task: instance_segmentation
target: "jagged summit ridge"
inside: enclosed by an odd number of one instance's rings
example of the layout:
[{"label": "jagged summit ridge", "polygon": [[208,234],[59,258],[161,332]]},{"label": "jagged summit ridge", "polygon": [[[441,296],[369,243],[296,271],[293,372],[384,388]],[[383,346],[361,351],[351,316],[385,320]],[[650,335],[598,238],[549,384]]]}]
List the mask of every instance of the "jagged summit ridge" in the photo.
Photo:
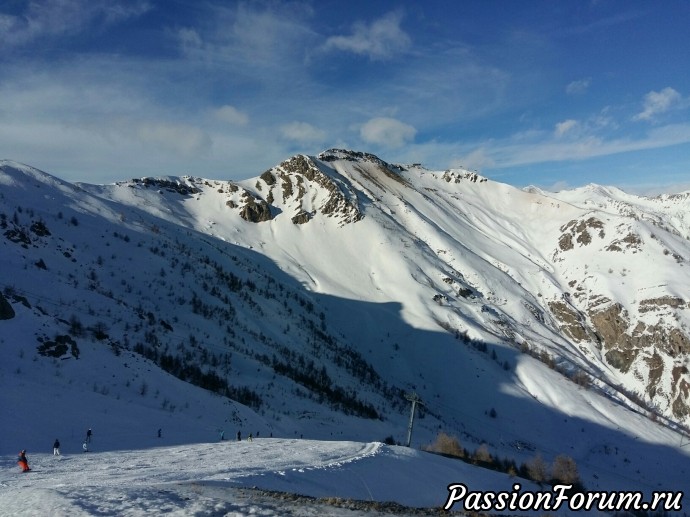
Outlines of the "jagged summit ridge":
[{"label": "jagged summit ridge", "polygon": [[372,163],[391,169],[400,169],[402,166],[391,165],[375,155],[370,153],[345,149],[332,148],[320,153],[317,157],[318,159],[326,162],[330,162],[338,160],[345,160],[353,162],[367,162]]},{"label": "jagged summit ridge", "polygon": [[277,166],[263,173],[259,178],[268,190],[265,194],[263,185],[257,179],[256,186],[268,204],[279,206],[289,214],[291,221],[295,224],[304,224],[318,214],[336,219],[342,224],[357,222],[363,217],[355,195],[349,185],[329,167],[325,167],[316,160],[306,155],[297,155],[283,162]]}]

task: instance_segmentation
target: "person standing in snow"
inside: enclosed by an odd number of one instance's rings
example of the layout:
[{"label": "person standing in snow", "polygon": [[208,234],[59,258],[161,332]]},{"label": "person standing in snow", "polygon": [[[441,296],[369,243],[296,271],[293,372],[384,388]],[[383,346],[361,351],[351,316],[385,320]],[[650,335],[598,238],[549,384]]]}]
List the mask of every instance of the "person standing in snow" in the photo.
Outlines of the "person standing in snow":
[{"label": "person standing in snow", "polygon": [[54,450],[53,452],[55,456],[59,456],[60,454],[60,449],[59,451],[60,445],[60,443],[58,439],[56,439],[53,446]]},{"label": "person standing in snow", "polygon": [[28,464],[28,460],[26,456],[26,450],[21,450],[18,456],[18,465],[22,468],[22,472],[27,472],[31,470]]},{"label": "person standing in snow", "polygon": [[87,430],[85,443],[89,443],[91,442],[92,432],[91,428],[90,428]]},{"label": "person standing in snow", "polygon": [[241,431],[238,431],[237,434],[237,441],[241,441]]}]

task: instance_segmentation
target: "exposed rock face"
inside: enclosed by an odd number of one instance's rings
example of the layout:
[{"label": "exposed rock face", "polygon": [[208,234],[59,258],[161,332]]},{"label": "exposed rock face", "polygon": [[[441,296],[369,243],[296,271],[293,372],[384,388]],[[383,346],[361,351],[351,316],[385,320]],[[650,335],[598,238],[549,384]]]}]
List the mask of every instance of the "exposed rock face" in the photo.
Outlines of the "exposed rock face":
[{"label": "exposed rock face", "polygon": [[[676,417],[682,418],[690,414],[690,405],[688,401],[690,386],[685,376],[689,372],[684,365],[676,365],[669,368],[669,362],[678,357],[683,357],[690,352],[690,337],[677,328],[664,325],[662,317],[656,325],[632,320],[620,303],[615,303],[603,297],[594,296],[588,312],[589,321],[575,309],[564,302],[549,302],[549,309],[559,322],[562,332],[577,342],[590,341],[598,343],[608,364],[623,373],[633,373],[638,379],[646,378],[645,394],[652,400],[664,399]],[[668,310],[678,310],[686,307],[686,302],[678,297],[666,296],[660,298],[641,300],[640,313]],[[670,375],[672,381],[664,383]]]},{"label": "exposed rock face", "polygon": [[671,296],[665,296],[657,298],[642,300],[639,304],[639,308],[640,312],[655,311],[665,307],[674,309],[683,308],[687,305],[684,300],[680,298]]},{"label": "exposed rock face", "polygon": [[[605,362],[619,373],[630,394],[662,413],[683,420],[690,412],[690,379],[685,363],[690,352],[690,337],[683,312],[689,308],[687,301],[674,294],[663,294],[663,290],[669,283],[641,286],[634,292],[625,287],[627,275],[639,280],[652,273],[649,267],[664,267],[665,255],[681,264],[685,261],[669,243],[686,234],[672,227],[673,220],[661,222],[657,214],[648,214],[623,201],[615,201],[597,191],[587,207],[586,215],[573,219],[559,227],[553,254],[555,262],[571,265],[584,262],[584,269],[566,273],[569,288],[574,289],[574,297],[548,303],[548,309],[556,319],[563,334],[578,344],[593,344],[600,350]],[[638,300],[622,299],[613,285],[617,285],[635,296],[639,296]],[[612,254],[629,256],[629,263],[621,263],[619,258],[614,258],[608,267],[596,265],[606,262]],[[647,233],[649,223],[659,227],[658,232]],[[660,292],[657,297],[649,297],[649,292]],[[571,255],[575,260],[568,264]]]},{"label": "exposed rock face", "polygon": [[565,233],[560,237],[559,242],[559,248],[563,251],[565,251],[570,250],[574,248],[573,239],[572,235],[569,233]]},{"label": "exposed rock face", "polygon": [[273,175],[271,171],[272,170],[266,170],[260,177],[266,184],[270,186],[275,184],[276,183],[276,179]]},{"label": "exposed rock face", "polygon": [[[657,324],[651,325],[638,321],[632,329],[627,312],[618,304],[614,304],[605,309],[590,312],[590,318],[597,332],[601,339],[605,349],[614,350],[634,349],[639,350],[648,348],[659,349],[671,357],[690,352],[690,339],[677,328],[669,328],[663,325],[661,321]],[[628,369],[618,368],[624,371]]]},{"label": "exposed rock face", "polygon": [[71,355],[75,358],[79,359],[79,349],[75,340],[70,335],[57,335],[54,340],[43,340],[37,348],[38,353],[43,356],[47,356],[57,358],[63,357],[69,351],[71,351]]},{"label": "exposed rock face", "polygon": [[51,234],[47,227],[43,221],[34,221],[30,227],[30,231],[40,237],[50,236]]},{"label": "exposed rock face", "polygon": [[625,238],[613,240],[606,249],[608,251],[617,251],[619,252],[625,249],[632,249],[634,253],[635,251],[639,250],[642,242],[639,236],[630,232]]},{"label": "exposed rock face", "polygon": [[683,378],[676,385],[676,395],[671,406],[674,415],[680,418],[690,415],[690,407],[687,402],[690,395],[690,384],[687,380]]},{"label": "exposed rock face", "polygon": [[561,324],[561,330],[568,336],[577,341],[581,341],[591,339],[595,337],[591,331],[587,326],[583,316],[571,306],[562,301],[553,301],[548,304],[550,309]]},{"label": "exposed rock face", "polygon": [[487,181],[487,178],[483,177],[478,174],[474,172],[464,171],[447,170],[442,174],[442,179],[450,183],[460,183],[463,181],[468,181],[474,183],[482,183]]},{"label": "exposed rock face", "polygon": [[179,194],[183,196],[187,196],[198,193],[200,190],[196,187],[185,184],[179,181],[173,181],[159,178],[145,177],[140,179],[132,179],[132,182],[137,185],[142,185],[147,188],[151,187],[156,188],[170,192]]},{"label": "exposed rock face", "polygon": [[15,315],[14,310],[11,305],[0,292],[0,320],[5,320],[12,319]]},{"label": "exposed rock face", "polygon": [[[282,192],[282,203],[287,204],[297,205],[298,209],[291,218],[294,224],[306,224],[316,211],[326,216],[339,218],[344,224],[359,221],[363,216],[355,201],[348,198],[344,193],[342,187],[320,169],[312,160],[305,156],[298,155],[280,164],[270,175],[272,179],[266,182],[271,188],[269,195],[273,196],[273,189],[279,185]],[[266,181],[267,172],[261,177]],[[310,206],[314,201],[317,206]]]},{"label": "exposed rock face", "polygon": [[562,250],[573,249],[572,239],[574,238],[578,244],[585,246],[592,242],[592,232],[602,238],[604,237],[604,225],[602,221],[594,217],[591,217],[586,220],[573,220],[561,227],[560,230],[564,232],[559,241],[559,245]]},{"label": "exposed rock face", "polygon": [[629,322],[627,314],[620,304],[615,303],[603,309],[595,310],[591,311],[589,315],[593,325],[603,344],[605,349],[621,348],[625,348],[629,346],[629,337],[625,333],[629,326]]},{"label": "exposed rock face", "polygon": [[295,224],[302,224],[306,223],[311,220],[312,216],[310,213],[302,211],[296,215],[291,218],[292,222]]},{"label": "exposed rock face", "polygon": [[[219,187],[216,192],[227,195],[225,205],[230,209],[239,210],[239,215],[246,221],[257,223],[268,221],[278,217],[288,216],[294,224],[306,224],[318,214],[338,219],[343,224],[359,221],[364,217],[359,208],[356,195],[350,191],[351,186],[341,179],[336,182],[328,173],[328,165],[303,155],[297,155],[272,168],[263,172],[251,187],[243,186],[228,182],[213,182]],[[193,177],[190,182],[192,186],[192,192],[196,192]],[[322,161],[327,162],[330,155],[326,154]],[[343,158],[332,156],[330,161]]]},{"label": "exposed rock face", "polygon": [[248,194],[246,197],[246,203],[240,210],[240,216],[247,221],[257,223],[270,220],[273,218],[270,208],[267,202],[263,200],[257,200],[252,196]]}]

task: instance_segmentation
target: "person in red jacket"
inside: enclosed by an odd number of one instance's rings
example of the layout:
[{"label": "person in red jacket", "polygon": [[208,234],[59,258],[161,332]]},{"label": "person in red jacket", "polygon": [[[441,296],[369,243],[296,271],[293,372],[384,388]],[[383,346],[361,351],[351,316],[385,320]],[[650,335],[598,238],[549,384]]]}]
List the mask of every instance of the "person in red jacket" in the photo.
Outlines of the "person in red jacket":
[{"label": "person in red jacket", "polygon": [[22,472],[27,472],[31,470],[29,467],[28,462],[26,455],[26,452],[27,451],[23,450],[19,453],[18,458],[18,465],[22,468]]}]

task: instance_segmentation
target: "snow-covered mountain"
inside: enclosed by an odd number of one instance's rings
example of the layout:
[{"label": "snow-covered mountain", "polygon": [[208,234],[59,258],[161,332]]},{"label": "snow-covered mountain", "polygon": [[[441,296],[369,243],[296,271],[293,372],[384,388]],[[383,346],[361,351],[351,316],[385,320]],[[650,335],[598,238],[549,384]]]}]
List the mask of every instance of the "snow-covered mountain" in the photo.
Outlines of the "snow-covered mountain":
[{"label": "snow-covered mountain", "polygon": [[[468,450],[485,443],[492,454],[522,462],[539,453],[548,459],[565,452],[577,460],[586,487],[616,489],[685,488],[689,464],[683,429],[690,424],[688,356],[690,350],[687,261],[690,257],[690,194],[644,198],[596,185],[558,193],[502,185],[465,170],[430,171],[419,165],[392,165],[370,154],[331,149],[317,156],[295,156],[254,178],[236,182],[190,177],[141,178],[109,185],[71,184],[25,165],[0,161],[0,293],[1,400],[5,415],[19,405],[32,424],[3,417],[0,453],[15,452],[19,439],[29,447],[47,447],[56,434],[80,439],[84,426],[110,430],[106,448],[118,449],[118,436],[142,436],[142,446],[156,443],[150,427],[173,427],[172,444],[214,439],[220,430],[298,438],[405,441],[411,404],[404,396],[415,391],[423,403],[414,426],[413,446],[429,444],[440,431],[457,435]],[[88,414],[63,418],[65,404],[89,407]]]}]

